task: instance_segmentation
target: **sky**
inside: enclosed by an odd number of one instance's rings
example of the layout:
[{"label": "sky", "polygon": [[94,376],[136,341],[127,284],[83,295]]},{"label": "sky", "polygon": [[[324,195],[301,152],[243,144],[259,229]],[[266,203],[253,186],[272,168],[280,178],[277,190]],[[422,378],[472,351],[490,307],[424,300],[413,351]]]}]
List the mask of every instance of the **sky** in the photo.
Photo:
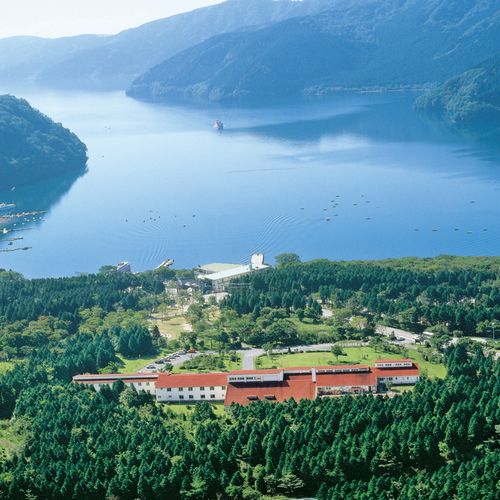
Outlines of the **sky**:
[{"label": "sky", "polygon": [[113,34],[128,28],[137,26],[146,22],[209,5],[219,3],[224,0],[0,0],[1,13],[0,18],[0,38],[19,35],[32,35],[50,37],[54,37],[81,34]]}]

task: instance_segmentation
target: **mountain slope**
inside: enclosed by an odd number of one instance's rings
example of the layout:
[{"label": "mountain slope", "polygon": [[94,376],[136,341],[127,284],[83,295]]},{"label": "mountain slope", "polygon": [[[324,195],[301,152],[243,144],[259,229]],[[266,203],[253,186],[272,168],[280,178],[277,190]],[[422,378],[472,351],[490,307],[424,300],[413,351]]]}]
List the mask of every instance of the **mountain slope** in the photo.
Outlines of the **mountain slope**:
[{"label": "mountain slope", "polygon": [[87,159],[86,146],[80,141],[76,135],[30,106],[27,101],[8,95],[0,96],[0,188],[30,183],[34,181],[71,171],[84,171]]},{"label": "mountain slope", "polygon": [[239,98],[258,98],[269,96],[324,92],[340,88],[365,87],[395,87],[417,85],[443,80],[490,56],[500,44],[500,7],[497,0],[485,0],[479,3],[474,0],[365,0],[356,2],[333,2],[329,9],[316,15],[294,18],[255,30],[220,35],[188,49],[153,68],[135,81],[129,90],[129,95],[149,99],[165,99],[175,97],[207,99],[217,101]]},{"label": "mountain slope", "polygon": [[[66,50],[64,57],[54,58],[41,65],[36,64],[36,71],[29,73],[29,66],[32,62],[32,57],[22,64],[23,70],[40,83],[53,87],[111,89],[126,89],[134,79],[155,65],[185,49],[218,34],[234,31],[241,28],[275,22],[294,16],[316,13],[341,0],[307,0],[300,2],[289,0],[228,0],[223,3],[148,23],[137,28],[126,30],[114,36],[102,37],[93,45],[77,50],[68,50],[62,43],[63,39],[53,40],[51,46],[47,47],[48,53]],[[0,81],[3,75],[11,70],[1,63],[2,59],[0,55]],[[4,50],[5,41],[0,40],[0,53]],[[22,72],[18,69],[17,74],[22,76]],[[9,43],[13,45],[15,41],[11,39]]]},{"label": "mountain slope", "polygon": [[500,127],[500,52],[481,64],[447,81],[435,89],[417,99],[416,106],[449,122],[460,125],[469,125],[486,123]]}]

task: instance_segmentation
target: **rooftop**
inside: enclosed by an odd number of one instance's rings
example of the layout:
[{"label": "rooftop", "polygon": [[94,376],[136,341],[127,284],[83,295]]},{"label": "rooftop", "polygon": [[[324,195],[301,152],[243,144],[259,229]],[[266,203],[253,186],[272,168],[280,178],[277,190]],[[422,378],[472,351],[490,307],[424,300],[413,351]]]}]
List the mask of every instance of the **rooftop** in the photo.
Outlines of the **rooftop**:
[{"label": "rooftop", "polygon": [[72,378],[76,382],[99,382],[104,381],[127,380],[137,380],[141,379],[150,381],[158,378],[158,374],[139,374],[89,374],[77,375]]},{"label": "rooftop", "polygon": [[315,385],[311,381],[310,377],[295,377],[291,376],[280,382],[248,384],[241,385],[239,384],[229,384],[227,387],[225,405],[230,405],[234,403],[245,405],[257,400],[284,401],[292,398],[299,402],[302,399],[316,399]]},{"label": "rooftop", "polygon": [[278,368],[275,369],[273,368],[269,369],[251,370],[235,370],[228,373],[231,375],[248,375],[267,374],[277,374],[283,371],[284,371],[284,369]]},{"label": "rooftop", "polygon": [[258,266],[249,264],[248,265],[238,266],[231,269],[227,269],[223,271],[205,275],[203,278],[214,281],[233,278],[239,276],[251,273],[251,272],[266,269],[270,266],[263,264]]},{"label": "rooftop", "polygon": [[241,264],[218,263],[209,263],[211,264],[201,265],[198,269],[207,273],[216,273],[225,271],[241,267]]},{"label": "rooftop", "polygon": [[412,367],[403,368],[374,368],[373,371],[378,377],[411,376],[418,376],[420,372],[418,365],[414,364],[413,363]]},{"label": "rooftop", "polygon": [[372,372],[362,372],[360,373],[319,373],[317,376],[317,383],[318,387],[326,387],[330,386],[334,387],[355,386],[377,386],[377,375]]},{"label": "rooftop", "polygon": [[215,372],[217,373],[208,373],[200,374],[196,373],[188,374],[175,374],[159,373],[156,385],[157,388],[172,388],[187,387],[226,386],[228,373]]}]

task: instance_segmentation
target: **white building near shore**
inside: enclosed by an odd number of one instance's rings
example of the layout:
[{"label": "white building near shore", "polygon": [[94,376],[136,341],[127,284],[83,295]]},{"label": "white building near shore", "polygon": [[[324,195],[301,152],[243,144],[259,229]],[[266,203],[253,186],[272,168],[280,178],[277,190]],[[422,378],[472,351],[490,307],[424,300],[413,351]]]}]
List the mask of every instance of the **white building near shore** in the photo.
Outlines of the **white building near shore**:
[{"label": "white building near shore", "polygon": [[[247,265],[223,264],[219,263],[204,265],[199,268],[200,271],[199,278],[210,283],[213,291],[217,293],[227,291],[228,286],[231,281],[232,280],[245,275],[264,270],[270,267],[264,263],[264,254],[253,254],[249,264]],[[216,272],[211,272],[216,270]]]}]

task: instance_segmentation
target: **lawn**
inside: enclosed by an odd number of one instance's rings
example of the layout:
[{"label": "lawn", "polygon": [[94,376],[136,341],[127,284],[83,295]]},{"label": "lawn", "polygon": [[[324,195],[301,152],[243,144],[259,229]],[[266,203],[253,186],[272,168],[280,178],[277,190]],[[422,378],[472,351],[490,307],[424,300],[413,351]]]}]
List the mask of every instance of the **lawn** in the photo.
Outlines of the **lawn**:
[{"label": "lawn", "polygon": [[[343,349],[347,356],[339,356],[338,360],[329,352],[298,353],[294,354],[274,355],[272,359],[267,355],[259,357],[256,361],[256,368],[269,368],[273,366],[279,367],[302,366],[311,366],[326,365],[330,363],[339,364],[345,363],[352,364],[365,364],[372,365],[378,359],[397,359],[403,356],[390,352],[376,351],[371,347],[350,347]],[[422,355],[418,351],[412,350],[408,350],[408,357],[412,359],[419,364],[423,374],[431,378],[444,378],[446,374],[446,369],[444,365],[430,363],[423,359]]]},{"label": "lawn", "polygon": [[166,337],[171,340],[178,339],[182,332],[190,331],[191,327],[184,316],[176,316],[171,318],[165,319],[158,317],[152,317],[150,320],[151,324],[157,325],[161,335]]},{"label": "lawn", "polygon": [[[193,412],[196,404],[168,404],[163,406],[168,410],[172,412],[177,415],[191,415]],[[210,403],[210,404],[214,411],[217,416],[221,416],[225,414],[225,408],[223,403]]]},{"label": "lawn", "polygon": [[293,316],[289,319],[296,325],[299,336],[303,335],[318,334],[326,334],[331,333],[332,329],[331,327],[322,323],[313,323],[308,320],[300,321],[297,317]]}]

